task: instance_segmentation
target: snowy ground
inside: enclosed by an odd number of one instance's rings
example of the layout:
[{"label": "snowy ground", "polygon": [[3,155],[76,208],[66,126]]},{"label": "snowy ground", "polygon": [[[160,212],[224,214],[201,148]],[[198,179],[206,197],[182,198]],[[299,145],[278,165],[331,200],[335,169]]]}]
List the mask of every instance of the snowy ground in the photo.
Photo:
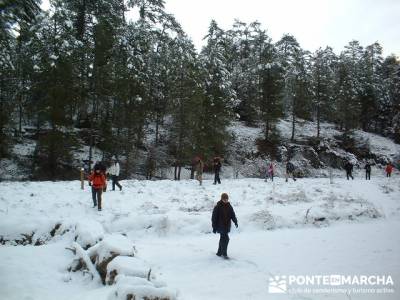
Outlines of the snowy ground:
[{"label": "snowy ground", "polygon": [[[332,185],[328,179],[303,179],[287,183],[280,177],[273,183],[257,179],[224,180],[222,185],[215,186],[207,179],[201,188],[195,181],[122,181],[123,191],[105,192],[102,212],[93,209],[89,189],[80,190],[80,182],[0,182],[0,238],[5,245],[0,246],[0,299],[22,299],[112,299],[115,287],[102,285],[81,272],[67,272],[74,255],[64,248],[71,246],[75,239],[81,244],[95,242],[110,234],[123,234],[136,245],[136,256],[151,267],[153,274],[181,299],[399,299],[400,265],[400,177],[391,178],[373,177],[370,182],[357,178],[353,181],[335,178]],[[268,293],[268,280],[271,275],[391,275],[394,281],[395,292],[384,295],[370,294],[349,295],[321,293],[313,295],[302,294],[278,295]],[[239,229],[232,230],[228,253],[232,258],[229,262],[216,257],[215,253],[219,237],[211,233],[210,220],[212,209],[222,192],[228,192],[239,221]],[[57,223],[62,225],[56,232],[50,233]],[[43,245],[17,245],[30,242]]]}]

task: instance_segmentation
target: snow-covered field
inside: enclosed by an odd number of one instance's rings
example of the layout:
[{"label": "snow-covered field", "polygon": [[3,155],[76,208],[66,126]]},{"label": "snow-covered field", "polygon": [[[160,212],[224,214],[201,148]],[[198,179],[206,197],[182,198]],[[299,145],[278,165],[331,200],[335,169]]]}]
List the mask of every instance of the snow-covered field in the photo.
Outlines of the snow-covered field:
[{"label": "snow-covered field", "polygon": [[[79,182],[0,182],[0,261],[0,299],[41,299],[120,299],[128,290],[138,294],[148,292],[172,298],[185,299],[400,299],[400,257],[400,179],[397,174],[394,178],[374,177],[368,182],[357,177],[353,182],[335,177],[331,185],[329,179],[301,179],[287,183],[280,177],[273,183],[257,179],[223,180],[222,184],[215,186],[207,179],[201,187],[194,181],[122,181],[123,191],[107,191],[104,196],[102,213],[93,208],[89,187],[82,191]],[[312,295],[298,293],[281,295],[268,293],[269,278],[274,275],[293,275],[390,275],[393,279],[395,292],[384,294],[356,294],[352,295],[321,293]],[[227,192],[238,217],[239,228],[232,229],[228,253],[233,259],[225,261],[215,255],[219,237],[211,232],[211,213],[222,192]],[[107,281],[112,279],[111,269],[117,270],[116,284],[103,286],[94,270],[69,272],[69,267],[74,266],[75,255],[71,250],[75,248],[87,254],[98,251],[100,257],[117,250],[121,255],[108,264]],[[151,286],[145,278],[148,274],[151,280]],[[147,272],[151,267],[151,276]]]}]

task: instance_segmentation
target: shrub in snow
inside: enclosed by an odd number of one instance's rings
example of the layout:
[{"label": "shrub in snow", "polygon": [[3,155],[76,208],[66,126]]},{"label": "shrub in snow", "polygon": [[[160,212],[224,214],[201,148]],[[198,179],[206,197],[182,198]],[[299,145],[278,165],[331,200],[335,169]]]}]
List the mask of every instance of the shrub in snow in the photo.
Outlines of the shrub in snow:
[{"label": "shrub in snow", "polygon": [[378,211],[372,203],[360,199],[349,197],[339,197],[333,194],[332,194],[323,199],[323,202],[318,205],[310,207],[306,212],[305,223],[311,223],[316,226],[327,225],[332,222],[343,220],[358,221],[365,219],[373,219],[383,217],[382,213]]},{"label": "shrub in snow", "polygon": [[[38,224],[32,224],[28,223],[17,229],[12,234],[4,235],[6,236],[0,235],[0,244],[21,245],[30,245],[39,246],[45,244],[51,240],[58,235],[62,235],[69,231],[69,229],[64,227],[59,223],[54,224],[51,220],[47,222],[41,222]],[[20,230],[26,230],[22,233],[17,232]],[[14,224],[6,224],[9,226]]]},{"label": "shrub in snow", "polygon": [[277,192],[271,194],[270,198],[268,199],[271,200],[273,204],[274,203],[283,204],[283,205],[290,204],[295,204],[301,202],[311,202],[314,200],[310,198],[309,198],[304,190],[300,188],[296,190],[290,191],[285,194]]},{"label": "shrub in snow", "polygon": [[267,230],[271,230],[276,228],[276,225],[275,220],[271,213],[267,210],[262,210],[251,215],[251,216],[250,220],[255,223],[262,227],[262,228]]}]

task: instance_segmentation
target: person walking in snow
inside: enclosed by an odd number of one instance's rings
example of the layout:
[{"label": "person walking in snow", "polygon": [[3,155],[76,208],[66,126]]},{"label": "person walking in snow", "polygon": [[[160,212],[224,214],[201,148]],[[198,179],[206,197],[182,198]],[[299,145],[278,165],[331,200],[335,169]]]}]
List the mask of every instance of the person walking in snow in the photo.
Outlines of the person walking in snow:
[{"label": "person walking in snow", "polygon": [[353,166],[350,161],[347,161],[344,167],[345,171],[346,169],[346,176],[348,181],[351,176],[352,180],[354,180],[354,178],[352,174],[353,170]]},{"label": "person walking in snow", "polygon": [[219,157],[215,157],[214,160],[213,164],[214,170],[214,185],[218,184],[216,183],[221,184],[220,176],[221,166],[222,168],[221,159]]},{"label": "person walking in snow", "polygon": [[366,174],[366,180],[370,180],[371,178],[371,164],[368,162],[367,162],[364,168],[365,168]]},{"label": "person walking in snow", "polygon": [[107,173],[109,173],[111,175],[112,187],[112,191],[115,191],[115,186],[117,185],[121,192],[122,188],[122,187],[119,182],[120,166],[118,160],[115,158],[112,164],[108,170]]},{"label": "person walking in snow", "polygon": [[385,169],[386,175],[386,177],[391,177],[392,171],[393,171],[393,167],[391,163],[392,162],[388,162],[388,163]]},{"label": "person walking in snow", "polygon": [[226,259],[228,259],[227,250],[228,245],[229,241],[229,237],[228,233],[230,232],[231,225],[231,221],[233,221],[237,229],[238,227],[238,222],[233,208],[229,202],[228,194],[224,193],[221,196],[221,200],[217,203],[213,210],[212,215],[212,223],[213,233],[215,234],[218,232],[220,235],[219,245],[218,250],[216,254],[217,256],[221,256]]},{"label": "person walking in snow", "polygon": [[203,160],[202,162],[201,158],[198,158],[198,160],[196,166],[196,178],[199,182],[200,185],[202,185],[202,178],[204,166]]},{"label": "person walking in snow", "polygon": [[274,162],[270,162],[269,166],[268,164],[267,173],[267,178],[270,178],[271,180],[272,182],[274,178],[275,169],[275,167],[273,163]]},{"label": "person walking in snow", "polygon": [[[107,168],[105,164],[101,161],[97,161],[94,166],[94,170],[98,169],[105,177],[107,181]],[[107,186],[105,185],[104,184],[103,191],[103,192],[107,192],[106,191]]]},{"label": "person walking in snow", "polygon": [[88,179],[91,184],[92,189],[92,193],[93,207],[97,206],[99,211],[103,210],[102,209],[102,193],[106,186],[106,177],[98,165],[94,167],[94,171],[89,175]]},{"label": "person walking in snow", "polygon": [[295,182],[296,180],[294,173],[295,168],[292,162],[291,161],[287,161],[286,168],[286,182],[288,182],[288,178],[291,177],[292,177]]}]

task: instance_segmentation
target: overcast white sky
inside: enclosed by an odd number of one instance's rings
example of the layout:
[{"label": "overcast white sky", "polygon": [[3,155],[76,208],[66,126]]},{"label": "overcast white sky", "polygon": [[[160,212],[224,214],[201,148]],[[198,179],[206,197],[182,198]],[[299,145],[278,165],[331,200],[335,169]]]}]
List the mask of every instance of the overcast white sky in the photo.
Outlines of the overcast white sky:
[{"label": "overcast white sky", "polygon": [[285,33],[289,33],[295,36],[304,49],[314,51],[319,47],[332,46],[338,54],[348,42],[354,39],[358,40],[364,47],[377,41],[383,46],[384,55],[395,54],[400,57],[400,0],[165,0],[166,12],[173,14],[182,26],[185,31],[192,39],[198,50],[204,43],[203,38],[206,34],[211,19],[215,19],[221,28],[226,29],[231,28],[235,18],[248,23],[258,20],[275,43]]},{"label": "overcast white sky", "polygon": [[220,26],[225,29],[230,28],[236,18],[246,22],[258,20],[267,31],[270,37],[275,41],[279,40],[284,33],[289,33],[295,36],[303,48],[313,51],[320,46],[324,47],[329,44],[339,53],[347,43],[353,39],[359,40],[362,45],[366,46],[377,41],[383,46],[385,56],[393,52],[400,57],[400,0],[200,0],[166,0],[166,10],[174,15],[198,47],[202,44],[202,39],[207,31],[210,20],[214,18]]}]

